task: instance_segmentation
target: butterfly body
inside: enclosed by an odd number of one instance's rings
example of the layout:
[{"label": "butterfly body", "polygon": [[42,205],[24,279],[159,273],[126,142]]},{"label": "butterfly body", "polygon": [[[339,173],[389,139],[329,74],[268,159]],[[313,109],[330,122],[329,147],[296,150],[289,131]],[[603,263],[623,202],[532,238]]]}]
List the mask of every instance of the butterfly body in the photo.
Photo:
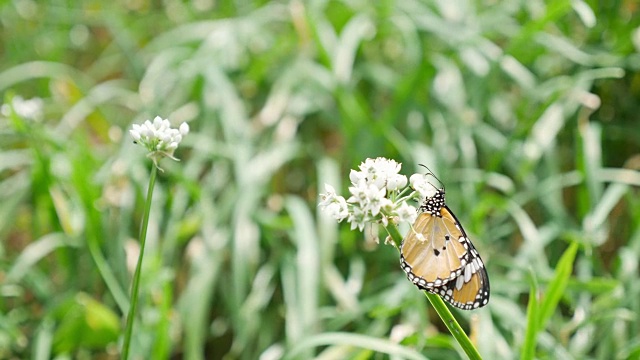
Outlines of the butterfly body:
[{"label": "butterfly body", "polygon": [[401,266],[407,275],[408,279],[421,289],[438,295],[455,307],[466,310],[470,310],[484,306],[488,303],[490,286],[488,276],[483,261],[454,214],[446,205],[444,187],[436,190],[435,195],[428,197],[420,207],[420,213],[412,228],[404,239],[401,246]]}]

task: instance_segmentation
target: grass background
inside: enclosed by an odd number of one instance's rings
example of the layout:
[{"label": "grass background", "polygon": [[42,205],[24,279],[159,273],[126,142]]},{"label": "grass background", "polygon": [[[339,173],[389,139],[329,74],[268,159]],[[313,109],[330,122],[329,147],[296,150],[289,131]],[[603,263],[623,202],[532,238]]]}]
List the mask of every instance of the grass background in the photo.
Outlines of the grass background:
[{"label": "grass background", "polygon": [[8,103],[14,95],[44,99],[44,119],[39,121],[3,115],[0,125],[0,359],[117,359],[126,312],[131,271],[138,252],[137,240],[150,164],[142,148],[134,146],[127,133],[131,124],[161,115],[177,125],[186,120],[192,130],[176,153],[181,162],[164,161],[155,192],[142,279],[141,306],[133,341],[136,358],[171,359],[447,359],[465,357],[427,302],[401,271],[396,250],[374,243],[371,233],[354,232],[317,213],[317,196],[325,182],[346,191],[348,171],[368,157],[384,156],[402,162],[405,175],[420,171],[416,164],[425,163],[447,184],[448,202],[482,254],[491,277],[492,297],[488,307],[472,312],[455,312],[486,359],[628,359],[640,357],[640,225],[639,176],[640,9],[635,1],[377,1],[175,1],[53,1],[13,0],[0,3],[0,90]]}]

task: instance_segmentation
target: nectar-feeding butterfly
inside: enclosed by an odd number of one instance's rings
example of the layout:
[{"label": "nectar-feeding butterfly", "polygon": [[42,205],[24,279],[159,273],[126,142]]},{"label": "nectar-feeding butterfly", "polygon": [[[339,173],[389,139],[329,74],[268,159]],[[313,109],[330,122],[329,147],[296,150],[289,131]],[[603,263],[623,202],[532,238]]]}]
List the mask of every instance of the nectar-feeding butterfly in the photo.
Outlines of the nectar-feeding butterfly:
[{"label": "nectar-feeding butterfly", "polygon": [[[483,262],[458,220],[445,203],[445,190],[443,186],[437,189],[434,195],[426,198],[420,208],[418,217],[401,244],[401,267],[406,272],[408,279],[421,289],[438,295],[455,307],[465,310],[470,310],[485,306],[489,302],[490,288],[488,276]],[[439,181],[431,171],[429,174]]]}]

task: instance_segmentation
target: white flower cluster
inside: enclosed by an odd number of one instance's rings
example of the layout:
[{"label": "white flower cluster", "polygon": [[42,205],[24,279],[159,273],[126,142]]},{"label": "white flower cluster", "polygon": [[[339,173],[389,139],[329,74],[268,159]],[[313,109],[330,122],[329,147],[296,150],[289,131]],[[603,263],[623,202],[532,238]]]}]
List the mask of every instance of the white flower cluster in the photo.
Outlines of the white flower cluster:
[{"label": "white flower cluster", "polygon": [[436,189],[428,180],[429,175],[421,174],[416,173],[411,176],[409,181],[412,188],[419,194],[420,198],[424,200],[424,199],[432,197],[436,194]]},{"label": "white flower cluster", "polygon": [[339,222],[345,219],[351,224],[351,229],[359,228],[361,232],[367,222],[380,222],[386,226],[390,219],[395,222],[407,222],[412,224],[417,216],[416,208],[408,204],[408,200],[415,199],[419,196],[421,201],[428,195],[433,195],[436,190],[428,191],[430,186],[424,175],[414,174],[411,178],[411,186],[416,190],[405,196],[409,190],[406,176],[399,174],[401,164],[385,158],[368,159],[359,165],[359,171],[352,170],[349,177],[352,185],[349,189],[351,195],[348,199],[336,194],[335,190],[330,184],[325,184],[325,193],[319,195],[321,199],[319,207]]},{"label": "white flower cluster", "polygon": [[13,109],[14,113],[24,119],[41,120],[43,116],[43,100],[37,97],[35,98],[25,100],[20,96],[14,96],[11,100],[11,104],[3,104],[0,109],[0,113],[5,117],[9,117],[11,113],[11,109]]},{"label": "white flower cluster", "polygon": [[156,116],[153,121],[147,120],[142,124],[134,124],[129,132],[135,143],[139,144],[147,148],[150,152],[149,157],[153,159],[156,164],[159,159],[166,156],[174,160],[179,160],[173,157],[173,153],[181,141],[184,135],[188,134],[189,130],[188,124],[182,123],[178,129],[172,128],[170,122],[166,119]]},{"label": "white flower cluster", "polygon": [[359,167],[360,171],[351,170],[349,178],[353,184],[358,184],[363,181],[368,184],[374,185],[376,188],[385,189],[392,191],[406,186],[407,182],[406,176],[398,174],[401,168],[401,165],[395,161],[380,157],[375,159],[366,159]]}]

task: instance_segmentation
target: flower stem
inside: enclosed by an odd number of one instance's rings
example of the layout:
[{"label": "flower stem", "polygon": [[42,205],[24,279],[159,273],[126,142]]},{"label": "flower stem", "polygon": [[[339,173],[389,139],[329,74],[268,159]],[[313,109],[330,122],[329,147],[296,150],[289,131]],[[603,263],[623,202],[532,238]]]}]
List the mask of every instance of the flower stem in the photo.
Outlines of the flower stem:
[{"label": "flower stem", "polygon": [[[448,329],[470,359],[475,360],[482,359],[478,351],[454,317],[444,302],[438,295],[425,291],[424,293],[439,316]],[[395,225],[390,224],[386,228],[398,250],[400,248],[403,238]]]},{"label": "flower stem", "polygon": [[134,320],[137,308],[139,287],[141,268],[145,247],[146,238],[154,186],[157,174],[157,166],[152,166],[143,218],[140,234],[140,248],[139,255],[135,271],[133,277],[133,282],[131,290],[131,302],[128,313],[127,318],[124,342],[122,352],[122,359],[127,360],[129,355],[132,332]]}]

